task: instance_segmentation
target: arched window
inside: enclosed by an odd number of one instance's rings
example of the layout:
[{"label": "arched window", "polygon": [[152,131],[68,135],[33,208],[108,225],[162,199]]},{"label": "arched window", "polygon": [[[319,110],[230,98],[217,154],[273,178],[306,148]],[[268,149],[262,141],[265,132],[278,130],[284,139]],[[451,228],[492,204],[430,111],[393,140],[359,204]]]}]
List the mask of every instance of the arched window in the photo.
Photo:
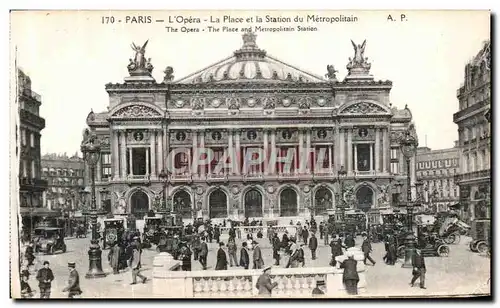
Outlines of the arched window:
[{"label": "arched window", "polygon": [[131,209],[131,213],[135,215],[137,217],[141,217],[141,218],[145,216],[149,210],[149,198],[147,194],[143,191],[141,190],[137,190],[139,191],[134,192],[130,199],[131,204],[130,205]]},{"label": "arched window", "polygon": [[297,216],[298,214],[297,206],[298,202],[297,198],[297,194],[294,189],[288,188],[286,188],[280,192],[280,216]]},{"label": "arched window", "polygon": [[173,202],[173,204],[174,212],[181,215],[183,219],[184,218],[187,219],[192,217],[192,212],[191,197],[189,193],[184,190],[180,190],[174,194],[172,202]]},{"label": "arched window", "polygon": [[262,207],[262,194],[256,189],[251,189],[245,193],[244,202],[245,213],[245,217],[261,217],[263,216]]},{"label": "arched window", "polygon": [[209,199],[209,217],[212,218],[227,218],[227,196],[224,191],[220,190],[222,189],[217,189],[210,194]]},{"label": "arched window", "polygon": [[358,204],[358,209],[364,210],[363,209],[367,210],[371,208],[373,205],[373,190],[368,186],[364,186],[360,188],[359,188],[357,192],[356,191],[356,196]]},{"label": "arched window", "polygon": [[321,187],[316,191],[315,196],[314,203],[315,201],[315,211],[314,215],[318,215],[322,213],[326,212],[327,209],[329,209],[333,208],[333,200],[331,191],[327,188],[325,187]]}]

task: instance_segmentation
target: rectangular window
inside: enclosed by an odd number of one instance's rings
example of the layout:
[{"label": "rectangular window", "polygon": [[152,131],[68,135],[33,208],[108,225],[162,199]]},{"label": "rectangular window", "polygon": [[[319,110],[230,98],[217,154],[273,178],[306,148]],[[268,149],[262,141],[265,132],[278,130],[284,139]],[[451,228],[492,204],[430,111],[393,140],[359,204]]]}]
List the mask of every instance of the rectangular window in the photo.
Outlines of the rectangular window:
[{"label": "rectangular window", "polygon": [[102,179],[107,179],[107,178],[111,177],[111,167],[102,167]]},{"label": "rectangular window", "polygon": [[111,154],[109,153],[103,153],[101,157],[101,161],[102,165],[110,165],[111,163]]},{"label": "rectangular window", "polygon": [[36,178],[37,177],[36,166],[35,162],[33,159],[31,162],[31,176],[32,178]]},{"label": "rectangular window", "polygon": [[21,129],[21,137],[22,145],[25,146],[26,144],[26,131],[25,129]]},{"label": "rectangular window", "polygon": [[399,174],[399,163],[397,162],[391,162],[391,173],[394,174]]},{"label": "rectangular window", "polygon": [[27,162],[26,160],[22,160],[22,171],[23,177],[27,178],[26,177],[28,176],[27,169]]},{"label": "rectangular window", "polygon": [[398,159],[398,149],[396,148],[392,148],[391,151],[391,159]]},{"label": "rectangular window", "polygon": [[30,134],[30,145],[33,149],[35,146],[35,133],[33,132],[31,133]]}]

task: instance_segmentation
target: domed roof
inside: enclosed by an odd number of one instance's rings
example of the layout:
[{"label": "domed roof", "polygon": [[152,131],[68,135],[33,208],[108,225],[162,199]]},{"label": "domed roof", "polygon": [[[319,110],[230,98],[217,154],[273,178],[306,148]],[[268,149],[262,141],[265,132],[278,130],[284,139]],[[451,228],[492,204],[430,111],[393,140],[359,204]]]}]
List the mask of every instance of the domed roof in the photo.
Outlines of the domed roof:
[{"label": "domed roof", "polygon": [[297,82],[321,82],[325,80],[320,77],[315,75],[301,70],[291,65],[285,63],[271,56],[267,55],[266,51],[259,49],[256,43],[256,36],[253,32],[248,32],[243,35],[243,45],[241,49],[235,51],[233,56],[218,62],[206,68],[180,79],[176,83],[188,84],[207,83],[215,82],[219,83],[249,81]]}]

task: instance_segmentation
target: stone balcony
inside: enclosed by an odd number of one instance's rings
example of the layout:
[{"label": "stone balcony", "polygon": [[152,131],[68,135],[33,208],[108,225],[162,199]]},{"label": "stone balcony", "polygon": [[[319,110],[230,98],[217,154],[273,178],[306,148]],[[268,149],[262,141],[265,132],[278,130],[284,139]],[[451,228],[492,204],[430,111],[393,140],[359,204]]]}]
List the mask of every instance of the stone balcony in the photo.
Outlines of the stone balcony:
[{"label": "stone balcony", "polygon": [[[259,277],[263,272],[259,269],[232,269],[228,270],[180,271],[180,262],[175,260],[167,253],[160,253],[154,258],[153,267],[153,298],[245,298],[260,297],[256,284]],[[273,289],[271,297],[282,298],[310,298],[317,281],[324,281],[323,287],[324,297],[335,298],[348,297],[342,279],[343,269],[339,269],[339,262],[337,262],[337,267],[315,267],[285,268],[273,267],[270,271],[271,280],[278,285]],[[356,248],[351,248],[349,251],[359,263],[357,267],[359,278],[358,293],[363,294],[366,290],[365,266],[362,261],[364,257],[362,252]],[[339,256],[336,260],[342,262],[346,257]]]},{"label": "stone balcony", "polygon": [[486,170],[482,170],[460,174],[459,174],[455,176],[455,182],[460,183],[472,181],[479,181],[487,179],[491,179],[491,169],[484,169]]}]

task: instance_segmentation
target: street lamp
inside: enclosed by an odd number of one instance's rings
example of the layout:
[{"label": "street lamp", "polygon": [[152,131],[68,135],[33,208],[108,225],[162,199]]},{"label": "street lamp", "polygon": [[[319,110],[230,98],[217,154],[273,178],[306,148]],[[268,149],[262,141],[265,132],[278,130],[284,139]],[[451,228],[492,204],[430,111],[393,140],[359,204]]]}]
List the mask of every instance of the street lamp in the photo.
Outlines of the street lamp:
[{"label": "street lamp", "polygon": [[338,206],[337,204],[337,208],[339,208],[340,212],[340,217],[342,229],[342,231],[344,231],[345,223],[345,210],[346,206],[344,198],[344,180],[347,174],[347,172],[344,167],[345,166],[341,166],[340,170],[337,171],[337,179],[340,186],[340,197],[338,198],[339,202]]},{"label": "street lamp", "polygon": [[406,130],[405,135],[401,138],[400,143],[401,150],[406,159],[407,171],[407,209],[408,225],[409,233],[405,239],[405,260],[402,267],[412,267],[412,258],[415,252],[415,235],[414,237],[412,222],[413,224],[413,204],[411,200],[411,167],[410,165],[411,159],[415,154],[418,143],[415,137],[411,135],[410,131]]},{"label": "street lamp", "polygon": [[95,169],[100,157],[100,152],[101,148],[99,142],[94,134],[93,135],[88,129],[86,132],[86,138],[82,141],[81,148],[84,160],[90,166],[91,188],[91,209],[84,214],[90,216],[92,227],[92,238],[88,253],[89,257],[89,270],[85,276],[87,279],[105,277],[106,275],[102,270],[102,260],[101,258],[102,252],[99,246],[97,234],[97,221],[98,215],[103,214],[97,208],[96,200],[95,175]]},{"label": "street lamp", "polygon": [[170,213],[168,212],[173,212],[172,207],[171,209],[170,199],[168,195],[168,190],[167,192],[168,184],[169,174],[162,169],[159,175],[158,175],[162,183],[164,200],[160,211]]}]

